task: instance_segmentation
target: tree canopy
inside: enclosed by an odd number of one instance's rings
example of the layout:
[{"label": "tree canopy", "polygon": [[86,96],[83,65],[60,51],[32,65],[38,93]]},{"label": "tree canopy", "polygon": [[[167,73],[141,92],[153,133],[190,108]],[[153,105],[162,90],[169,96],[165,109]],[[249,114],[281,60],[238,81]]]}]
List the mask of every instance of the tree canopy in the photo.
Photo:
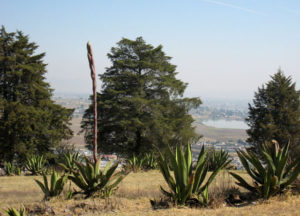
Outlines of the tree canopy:
[{"label": "tree canopy", "polygon": [[[201,103],[200,98],[184,98],[183,95],[186,88],[187,84],[176,78],[176,66],[170,63],[171,58],[164,53],[161,45],[156,47],[146,43],[140,36],[135,40],[131,40],[124,38],[116,44],[118,45],[112,48],[108,56],[112,64],[100,77],[102,84],[102,90],[97,94],[98,102],[98,145],[101,152],[108,153],[117,153],[125,156],[152,151],[156,148],[162,149],[168,144],[173,147],[176,144],[187,144],[190,140],[198,137],[192,126],[193,118],[187,112],[192,108],[198,107]],[[92,147],[93,111],[91,105],[85,112],[82,123],[82,128],[85,134],[85,139],[89,146]]]},{"label": "tree canopy", "polygon": [[286,77],[280,69],[279,71],[272,76],[270,81],[256,91],[253,101],[253,105],[249,104],[249,116],[246,120],[250,128],[247,131],[249,137],[247,141],[251,144],[256,151],[260,151],[261,145],[266,142],[270,142],[274,139],[279,143],[281,147],[285,145],[290,141],[291,142],[292,150],[299,147],[300,135],[300,91],[296,90],[295,82],[293,84],[291,77]]},{"label": "tree canopy", "polygon": [[29,154],[45,154],[51,152],[51,149],[57,145],[62,139],[68,138],[73,134],[69,127],[69,122],[72,116],[73,110],[68,109],[56,104],[51,100],[52,90],[45,79],[46,69],[46,64],[42,62],[46,53],[35,54],[38,47],[35,43],[29,41],[29,37],[25,35],[20,31],[8,33],[3,26],[0,30],[0,160],[11,161],[15,159],[22,161]]}]

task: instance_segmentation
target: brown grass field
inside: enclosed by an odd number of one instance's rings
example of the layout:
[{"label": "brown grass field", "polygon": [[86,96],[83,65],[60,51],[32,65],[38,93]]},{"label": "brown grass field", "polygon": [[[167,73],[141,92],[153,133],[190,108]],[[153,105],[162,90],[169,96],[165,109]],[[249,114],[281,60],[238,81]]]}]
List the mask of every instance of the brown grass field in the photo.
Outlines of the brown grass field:
[{"label": "brown grass field", "polygon": [[[190,216],[195,215],[208,215],[212,216],[233,215],[291,215],[300,215],[300,196],[288,194],[276,197],[268,201],[258,201],[255,203],[248,204],[242,207],[229,207],[224,201],[224,191],[228,190],[235,186],[234,182],[227,172],[221,172],[209,189],[212,199],[216,201],[208,208],[170,207],[166,209],[153,210],[150,204],[150,199],[154,199],[158,200],[161,196],[159,189],[159,185],[166,187],[163,177],[158,171],[150,171],[148,172],[130,173],[121,183],[115,195],[108,199],[92,198],[87,199],[77,198],[70,200],[66,200],[63,195],[50,201],[43,201],[43,193],[34,181],[34,179],[41,179],[41,177],[33,176],[0,177],[0,212],[12,206],[17,208],[23,205],[27,208],[27,215],[147,215],[154,216],[185,215]],[[65,190],[70,186],[67,183]],[[241,173],[245,178],[246,174]]]}]

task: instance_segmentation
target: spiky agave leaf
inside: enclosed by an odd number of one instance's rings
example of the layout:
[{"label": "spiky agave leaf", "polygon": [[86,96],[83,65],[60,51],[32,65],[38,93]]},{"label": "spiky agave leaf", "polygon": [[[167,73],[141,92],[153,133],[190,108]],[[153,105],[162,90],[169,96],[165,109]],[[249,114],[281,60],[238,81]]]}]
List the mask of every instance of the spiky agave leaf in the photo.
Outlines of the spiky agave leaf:
[{"label": "spiky agave leaf", "polygon": [[44,198],[50,197],[49,196],[50,194],[49,193],[50,189],[49,191],[47,176],[45,175],[43,175],[44,184],[40,181],[35,179],[35,181],[39,186],[40,187],[44,194]]},{"label": "spiky agave leaf", "polygon": [[48,182],[47,177],[44,173],[43,176],[44,183],[38,180],[35,180],[43,192],[44,194],[44,199],[46,200],[52,197],[54,197],[60,195],[67,180],[68,175],[64,175],[60,177],[55,171],[53,171],[50,178],[50,185],[48,185]]},{"label": "spiky agave leaf", "polygon": [[9,208],[6,210],[5,211],[6,215],[9,216],[26,216],[26,212],[24,207],[21,207],[20,210],[18,210],[14,208]]},{"label": "spiky agave leaf", "polygon": [[81,161],[81,157],[78,152],[74,153],[73,154],[69,152],[70,153],[66,153],[64,154],[64,158],[62,162],[63,163],[58,163],[59,165],[60,166],[67,172],[71,173],[73,169],[75,172],[76,168],[77,170],[78,168],[75,162],[76,161],[80,162]]}]

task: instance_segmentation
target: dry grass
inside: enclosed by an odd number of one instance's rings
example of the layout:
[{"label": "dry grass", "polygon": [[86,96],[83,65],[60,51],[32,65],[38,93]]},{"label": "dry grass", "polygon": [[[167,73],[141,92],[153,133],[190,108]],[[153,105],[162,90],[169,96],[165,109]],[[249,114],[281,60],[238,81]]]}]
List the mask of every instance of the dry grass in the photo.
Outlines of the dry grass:
[{"label": "dry grass", "polygon": [[40,202],[43,198],[43,195],[39,187],[34,181],[34,179],[42,180],[41,176],[3,176],[4,177],[0,177],[0,208],[9,204],[28,203]]},{"label": "dry grass", "polygon": [[[109,199],[105,199],[93,198],[85,200],[81,199],[65,200],[61,197],[47,202],[41,202],[43,195],[33,179],[40,179],[40,177],[23,176],[9,177],[0,177],[0,212],[10,206],[18,207],[23,203],[26,207],[28,212],[32,215],[148,215],[152,216],[187,215],[213,215],[211,216],[223,215],[299,215],[300,207],[300,196],[295,196],[287,195],[274,198],[269,201],[250,205],[238,208],[234,207],[229,207],[225,205],[224,199],[227,190],[231,190],[234,185],[234,181],[226,172],[222,172],[211,186],[210,190],[213,199],[220,199],[218,205],[215,205],[211,208],[193,209],[185,207],[181,208],[173,207],[167,209],[153,210],[150,204],[149,200],[154,198],[158,199],[161,195],[159,189],[159,184],[167,187],[161,175],[158,171],[149,171],[151,172],[130,173],[120,185],[116,194]],[[245,173],[239,173],[245,176]]]},{"label": "dry grass", "polygon": [[139,197],[142,197],[150,199],[160,197],[160,192],[159,187],[160,185],[165,186],[166,186],[166,184],[161,174],[157,171],[150,171],[146,172],[131,173],[120,183],[119,188],[119,189],[116,194],[117,197],[131,199],[135,199]]}]

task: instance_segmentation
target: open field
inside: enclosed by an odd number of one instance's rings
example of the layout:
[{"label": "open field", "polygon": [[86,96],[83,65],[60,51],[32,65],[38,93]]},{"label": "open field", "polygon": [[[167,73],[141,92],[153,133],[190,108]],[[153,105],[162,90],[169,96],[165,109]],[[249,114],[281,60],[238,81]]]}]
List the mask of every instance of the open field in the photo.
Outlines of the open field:
[{"label": "open field", "polygon": [[[62,197],[46,202],[42,201],[43,195],[40,189],[34,181],[34,179],[41,179],[41,177],[24,176],[8,177],[0,177],[0,212],[10,206],[18,207],[23,203],[29,212],[33,210],[35,215],[149,215],[153,216],[184,215],[213,215],[211,216],[231,215],[299,215],[300,209],[300,196],[296,196],[286,195],[274,198],[266,202],[260,202],[242,207],[228,207],[225,202],[218,200],[218,197],[222,197],[221,192],[234,186],[234,182],[227,172],[220,173],[210,189],[212,195],[218,202],[210,208],[194,209],[186,207],[170,207],[166,209],[153,210],[149,201],[151,199],[159,199],[160,195],[159,186],[167,187],[161,175],[158,171],[148,171],[150,172],[130,173],[120,185],[117,193],[108,199],[93,198],[87,199],[80,199],[66,200]],[[69,188],[67,183],[66,188]],[[240,173],[245,176],[246,174]]]}]

